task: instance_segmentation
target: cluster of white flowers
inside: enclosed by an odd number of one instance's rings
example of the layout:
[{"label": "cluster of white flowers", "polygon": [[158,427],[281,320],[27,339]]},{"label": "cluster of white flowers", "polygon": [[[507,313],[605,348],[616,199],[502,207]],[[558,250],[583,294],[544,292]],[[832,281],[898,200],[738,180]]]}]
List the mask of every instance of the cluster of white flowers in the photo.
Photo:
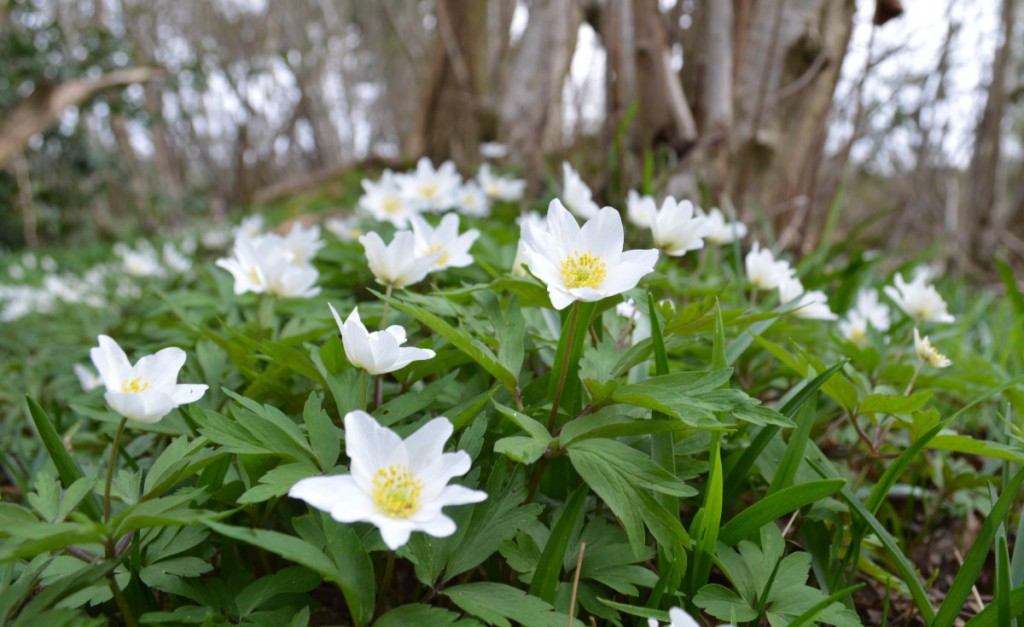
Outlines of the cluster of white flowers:
[{"label": "cluster of white flowers", "polygon": [[687,200],[678,201],[670,196],[665,198],[660,211],[653,196],[643,196],[631,189],[627,195],[627,215],[632,223],[639,227],[651,229],[655,244],[670,256],[681,256],[689,251],[703,248],[706,241],[716,245],[723,245],[744,238],[749,230],[742,222],[726,220],[721,210],[713,207],[707,212]]},{"label": "cluster of white flowers", "polygon": [[801,281],[796,275],[796,271],[785,259],[776,259],[770,249],[761,249],[756,241],[744,259],[747,278],[754,290],[778,290],[780,304],[786,305],[797,317],[818,320],[835,320],[839,317],[829,308],[827,295],[821,290],[806,291]]},{"label": "cluster of white flowers", "polygon": [[319,294],[320,288],[315,285],[320,274],[310,261],[324,245],[318,225],[307,228],[296,222],[287,234],[282,236],[272,232],[262,233],[262,217],[245,220],[235,233],[235,240],[231,256],[217,260],[216,264],[231,273],[235,280],[234,288],[235,294],[252,293],[268,293],[278,297],[296,297],[307,298]]},{"label": "cluster of white flowers", "polygon": [[372,231],[358,237],[363,245],[368,259],[368,264],[378,283],[390,288],[403,288],[423,280],[427,274],[440,271],[450,267],[464,267],[474,263],[469,251],[472,245],[479,236],[479,231],[471,229],[459,234],[459,215],[450,213],[443,216],[438,226],[434,227],[419,215],[413,215],[410,220],[412,231],[402,230],[395,233],[391,243],[386,245],[378,233]]},{"label": "cluster of white flowers", "polygon": [[359,200],[359,209],[380,221],[386,221],[401,229],[408,227],[413,217],[425,213],[438,213],[453,209],[464,215],[482,217],[489,215],[491,201],[515,202],[521,199],[525,186],[525,181],[492,173],[490,166],[486,164],[481,167],[476,179],[464,181],[451,161],[446,161],[436,168],[429,158],[423,157],[418,162],[415,170],[402,174],[386,169],[378,180],[364,180],[362,184],[364,193]]}]

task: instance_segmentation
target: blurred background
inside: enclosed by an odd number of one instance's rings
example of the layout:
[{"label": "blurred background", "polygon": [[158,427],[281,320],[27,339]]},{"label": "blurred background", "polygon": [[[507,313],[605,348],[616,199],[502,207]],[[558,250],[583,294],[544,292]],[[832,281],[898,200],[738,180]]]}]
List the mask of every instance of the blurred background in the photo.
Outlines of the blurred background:
[{"label": "blurred background", "polygon": [[498,141],[509,146],[508,167],[526,178],[535,199],[556,192],[562,159],[576,164],[600,201],[620,207],[629,188],[693,198],[703,204],[730,207],[769,241],[806,255],[822,241],[858,240],[895,254],[936,253],[964,273],[984,274],[997,256],[1024,267],[1024,0],[376,0],[5,0],[0,15],[0,247],[15,250],[164,233],[198,220],[225,220],[234,212],[320,190],[332,212],[351,211],[361,175],[375,176],[382,167],[405,168],[421,155],[454,160],[464,174],[475,174],[481,142]]}]

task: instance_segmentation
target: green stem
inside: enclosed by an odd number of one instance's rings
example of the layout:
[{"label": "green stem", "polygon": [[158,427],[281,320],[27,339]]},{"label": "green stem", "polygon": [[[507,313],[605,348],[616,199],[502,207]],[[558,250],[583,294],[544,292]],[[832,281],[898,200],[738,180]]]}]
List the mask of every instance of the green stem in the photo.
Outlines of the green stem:
[{"label": "green stem", "polygon": [[574,301],[571,309],[569,322],[566,333],[565,344],[565,351],[562,357],[554,396],[552,400],[552,407],[548,425],[548,431],[552,432],[554,428],[561,398],[563,393],[572,352],[573,340],[576,330],[578,317],[579,303]]},{"label": "green stem", "polygon": [[909,383],[904,393],[904,397],[909,397],[913,389],[917,379],[923,368],[924,364],[923,360],[919,360],[919,362]]},{"label": "green stem", "polygon": [[112,571],[108,576],[109,586],[116,604],[122,616],[126,627],[136,627],[137,622],[124,594],[119,587],[115,579],[115,575]]},{"label": "green stem", "polygon": [[359,383],[359,408],[364,411],[367,409],[365,398],[366,386],[366,378],[367,372],[365,369],[361,369]]},{"label": "green stem", "polygon": [[[379,325],[379,329],[382,330],[386,328],[386,323],[389,311],[389,302],[385,300],[383,308]],[[392,293],[393,287],[391,284],[386,287],[385,296],[390,297]]]},{"label": "green stem", "polygon": [[117,427],[112,445],[112,450],[107,470],[104,493],[104,523],[108,523],[110,518],[110,512],[111,508],[110,497],[113,473],[118,455],[120,440],[127,421],[127,417],[122,417]]},{"label": "green stem", "polygon": [[375,619],[384,611],[386,598],[391,589],[390,583],[392,578],[395,562],[395,552],[389,549],[385,565],[385,569],[378,588],[378,593],[374,615]]}]

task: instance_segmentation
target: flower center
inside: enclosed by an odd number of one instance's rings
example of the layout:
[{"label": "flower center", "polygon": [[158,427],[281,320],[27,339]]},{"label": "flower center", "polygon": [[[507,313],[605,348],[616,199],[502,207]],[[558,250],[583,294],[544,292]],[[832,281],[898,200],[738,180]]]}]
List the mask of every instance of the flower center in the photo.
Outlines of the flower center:
[{"label": "flower center", "polygon": [[123,381],[121,387],[123,393],[140,393],[148,389],[150,383],[141,381],[141,375],[130,380]]},{"label": "flower center", "polygon": [[402,202],[400,197],[394,193],[385,197],[382,202],[382,207],[385,213],[389,215],[394,215],[399,213],[402,208]]},{"label": "flower center", "polygon": [[432,181],[422,183],[419,187],[419,192],[424,198],[431,199],[439,192],[439,183]]},{"label": "flower center", "polygon": [[602,284],[606,276],[606,265],[599,256],[595,256],[588,252],[581,254],[577,251],[575,255],[571,255],[563,261],[561,270],[563,281],[566,287],[571,289],[584,287],[597,288]]},{"label": "flower center", "polygon": [[372,495],[374,502],[381,513],[394,518],[407,518],[415,513],[420,507],[419,499],[424,485],[410,472],[404,464],[400,464],[378,469],[373,479]]},{"label": "flower center", "polygon": [[427,248],[424,256],[430,256],[437,253],[442,253],[435,262],[435,266],[442,266],[447,263],[450,257],[446,247],[440,243],[434,243]]}]

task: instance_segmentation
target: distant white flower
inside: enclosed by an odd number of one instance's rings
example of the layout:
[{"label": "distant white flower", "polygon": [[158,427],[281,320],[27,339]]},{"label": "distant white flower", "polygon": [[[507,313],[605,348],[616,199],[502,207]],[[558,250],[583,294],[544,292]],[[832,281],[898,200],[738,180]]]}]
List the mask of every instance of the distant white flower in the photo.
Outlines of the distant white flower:
[{"label": "distant white flower", "polygon": [[181,274],[187,272],[191,267],[191,261],[175,248],[171,242],[165,242],[162,249],[162,258],[167,267],[177,273]]},{"label": "distant white flower", "polygon": [[868,320],[855,310],[851,310],[847,314],[845,318],[839,321],[838,325],[839,333],[849,341],[862,346],[867,341]]},{"label": "distant white flower", "polygon": [[414,361],[430,359],[436,355],[433,350],[402,346],[407,340],[405,329],[399,325],[393,325],[382,331],[369,332],[361,321],[357,306],[343,323],[334,307],[329,302],[329,307],[338,325],[346,356],[351,364],[365,370],[375,376],[400,369]]},{"label": "distant white flower", "polygon": [[854,310],[860,314],[868,323],[876,329],[883,332],[888,330],[891,324],[890,317],[890,308],[879,300],[879,296],[877,290],[860,289],[858,292]]},{"label": "distant white flower", "polygon": [[[780,287],[784,282],[793,278],[795,273],[786,260],[775,260],[774,256],[769,249],[760,249],[759,243],[755,242],[752,248],[745,257],[745,266],[748,279],[754,288],[760,290],[771,290]],[[782,300],[787,303],[787,298]],[[803,289],[801,284],[800,291]]]},{"label": "distant white flower", "polygon": [[456,194],[462,182],[453,162],[447,160],[436,169],[428,157],[421,157],[414,172],[396,175],[396,181],[403,198],[419,211],[437,212],[452,208],[455,204]]},{"label": "distant white flower", "polygon": [[933,286],[927,284],[927,279],[925,275],[917,275],[911,283],[906,283],[900,274],[896,274],[894,280],[895,286],[885,286],[884,291],[909,317],[918,322],[934,322],[951,323],[955,321],[954,317],[948,313],[946,303]]},{"label": "distant white flower", "polygon": [[492,174],[489,164],[483,164],[477,175],[477,180],[487,197],[492,200],[507,202],[517,202],[523,197],[527,181],[509,176],[503,176]]},{"label": "distant white flower", "polygon": [[636,190],[629,190],[626,198],[627,215],[628,219],[635,225],[642,228],[651,228],[657,213],[657,205],[654,197],[645,195],[641,196]]},{"label": "distant white flower", "polygon": [[38,258],[32,253],[31,252],[23,254],[21,261],[22,265],[26,268],[32,270],[36,269],[38,265]]},{"label": "distant white flower", "polygon": [[436,261],[442,256],[440,252],[425,257],[415,256],[415,237],[411,231],[398,231],[390,244],[386,245],[376,232],[370,232],[359,237],[359,241],[363,244],[370,269],[379,284],[396,288],[402,288],[419,282],[432,270]]},{"label": "distant white flower", "polygon": [[915,350],[920,360],[928,365],[939,368],[943,368],[952,365],[952,361],[933,347],[927,336],[921,337],[918,329],[914,328],[914,334]]},{"label": "distant white flower", "polygon": [[79,381],[81,387],[84,392],[88,392],[104,384],[95,371],[80,363],[76,363],[73,367],[74,372]]},{"label": "distant white flower", "polygon": [[306,228],[301,223],[295,222],[287,235],[279,240],[289,254],[293,265],[302,266],[308,264],[325,244],[320,238],[320,228],[316,224]]},{"label": "distant white flower", "polygon": [[42,257],[40,261],[40,268],[46,272],[50,273],[55,272],[58,268],[57,262],[50,256],[48,255]]},{"label": "distant white flower", "polygon": [[233,233],[236,238],[240,236],[251,238],[255,238],[262,234],[264,230],[264,217],[260,214],[255,214],[245,217],[238,226],[233,229]]},{"label": "distant white flower", "polygon": [[441,511],[443,507],[481,502],[487,498],[486,492],[448,484],[452,478],[466,474],[471,466],[471,457],[465,452],[444,453],[444,445],[454,431],[451,422],[445,417],[436,417],[403,441],[394,431],[379,425],[375,419],[363,411],[352,411],[344,417],[346,454],[350,457],[350,475],[308,477],[299,481],[289,490],[289,496],[303,500],[313,507],[327,512],[337,521],[345,523],[368,522],[379,528],[383,542],[393,551],[405,545],[413,531],[421,531],[435,537],[448,537],[456,531],[455,522]]},{"label": "distant white flower", "polygon": [[780,280],[777,288],[779,292],[779,300],[781,304],[789,303],[802,296],[805,290],[801,281],[796,276],[786,276]]},{"label": "distant white flower", "polygon": [[723,213],[719,208],[711,208],[707,214],[708,232],[704,239],[712,244],[721,245],[731,243],[736,240],[741,239],[747,235],[748,229],[744,223],[737,221],[731,222],[727,222]]},{"label": "distant white flower", "polygon": [[225,248],[231,240],[232,232],[224,226],[210,228],[203,232],[200,239],[204,248],[208,250],[220,250]]},{"label": "distant white flower", "polygon": [[278,297],[298,297],[307,298],[319,294],[320,290],[315,284],[319,276],[316,268],[308,264],[294,264],[295,253],[285,242],[283,238],[275,234],[265,234],[254,238],[242,235],[237,236],[231,257],[216,260],[216,265],[229,271],[235,279],[234,292],[239,295],[247,292],[268,293]]},{"label": "distant white flower", "polygon": [[496,142],[484,142],[479,146],[480,154],[486,159],[493,160],[502,159],[508,156],[510,151],[507,145]]},{"label": "distant white flower", "polygon": [[364,191],[358,202],[360,208],[367,212],[377,220],[389,222],[398,228],[407,228],[409,216],[418,212],[417,208],[410,202],[406,200],[399,188],[397,176],[390,170],[385,170],[379,181],[363,180],[361,184]]},{"label": "distant white flower", "polygon": [[13,264],[8,267],[8,273],[14,280],[20,281],[24,279],[26,275],[25,268],[18,264]]},{"label": "distant white flower", "polygon": [[802,293],[796,304],[797,309],[793,312],[797,317],[808,319],[833,321],[838,319],[838,315],[829,308],[827,295],[823,291],[817,290]]},{"label": "distant white flower", "polygon": [[163,276],[166,272],[155,251],[149,245],[139,245],[138,249],[131,249],[125,246],[115,249],[122,260],[125,273],[134,277],[156,277]]},{"label": "distant white flower", "polygon": [[682,256],[689,251],[704,248],[704,239],[708,231],[706,218],[701,216],[695,216],[693,204],[687,200],[677,202],[672,196],[665,198],[660,209],[656,211],[651,222],[651,228],[655,246],[670,256]]},{"label": "distant white flower", "polygon": [[568,209],[577,217],[588,220],[596,216],[600,208],[592,199],[592,192],[579,175],[567,162],[563,162],[563,186],[561,200]]},{"label": "distant white flower", "polygon": [[476,229],[470,229],[459,235],[459,216],[452,212],[443,216],[438,227],[434,228],[420,216],[413,216],[411,220],[412,228],[415,239],[415,256],[420,257],[436,256],[431,273],[450,267],[465,267],[473,264],[473,258],[468,251],[480,234]]},{"label": "distant white flower", "polygon": [[624,235],[620,216],[617,211],[609,207],[600,210],[581,227],[558,199],[553,199],[549,205],[545,227],[538,227],[528,221],[522,224],[523,254],[530,271],[545,283],[554,309],[561,310],[575,301],[593,302],[632,289],[644,275],[652,272],[659,254],[655,249],[623,251]]},{"label": "distant white flower", "polygon": [[104,398],[110,407],[121,416],[144,423],[154,424],[176,407],[193,402],[201,398],[207,389],[205,384],[177,384],[177,378],[187,356],[182,349],[174,347],[167,348],[142,358],[134,365],[130,363],[125,353],[113,339],[105,335],[99,335],[99,346],[90,350],[90,356],[107,391]]},{"label": "distant white flower", "polygon": [[324,224],[325,228],[343,242],[351,242],[356,240],[362,233],[359,227],[359,223],[355,216],[328,218]]},{"label": "distant white flower", "polygon": [[490,204],[487,196],[484,191],[476,182],[471,180],[462,185],[456,193],[455,206],[461,214],[469,216],[482,217],[489,215],[490,211]]}]

